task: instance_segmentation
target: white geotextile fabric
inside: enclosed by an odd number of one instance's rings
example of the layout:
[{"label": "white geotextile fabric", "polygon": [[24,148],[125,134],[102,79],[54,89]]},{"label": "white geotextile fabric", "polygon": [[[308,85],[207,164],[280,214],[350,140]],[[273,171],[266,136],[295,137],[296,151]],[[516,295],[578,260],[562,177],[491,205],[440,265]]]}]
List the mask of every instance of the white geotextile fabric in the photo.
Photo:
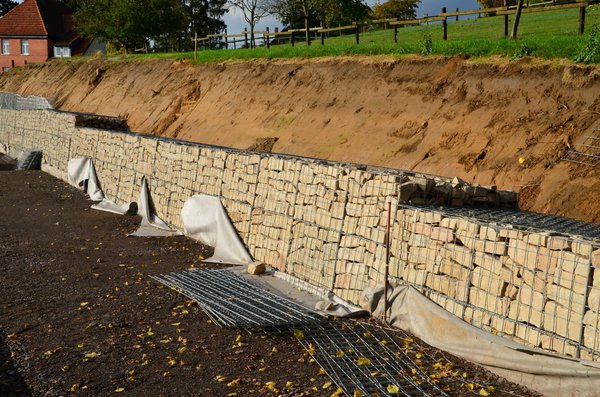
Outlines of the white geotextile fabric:
[{"label": "white geotextile fabric", "polygon": [[143,218],[139,228],[133,233],[129,236],[147,237],[166,236],[180,235],[180,233],[171,229],[169,225],[155,214],[152,210],[150,194],[145,176],[142,179],[142,184],[137,204],[138,208],[137,214]]},{"label": "white geotextile fabric", "polygon": [[85,188],[85,183],[87,180],[87,188],[86,192],[92,201],[101,201],[105,198],[100,186],[92,159],[88,157],[82,157],[69,160],[67,170],[68,182],[74,186],[81,189]]},{"label": "white geotextile fabric", "polygon": [[181,215],[184,227],[184,234],[214,248],[214,255],[204,261],[208,262],[230,264],[248,264],[252,262],[252,259],[238,235],[229,218],[219,198],[205,195],[195,195],[187,200],[184,204]]},{"label": "white geotextile fabric", "polygon": [[[562,357],[538,350],[531,349],[505,338],[491,334],[468,324],[439,306],[412,287],[404,285],[395,285],[388,288],[388,320],[391,325],[409,331],[427,343],[455,355],[484,366],[489,370],[513,382],[526,386],[547,396],[574,396],[591,397],[600,395],[600,364],[594,362]],[[383,285],[363,292],[363,307],[377,317],[383,314]]]},{"label": "white geotextile fabric", "polygon": [[[92,201],[96,201],[92,208],[98,210],[123,215],[129,211],[131,203],[127,203],[119,205],[107,199],[101,189],[92,159],[88,157],[82,157],[69,160],[67,170],[67,177],[70,184],[80,189],[84,189],[87,180],[87,188],[86,192]],[[153,213],[150,204],[150,195],[146,180],[147,179],[143,178],[139,197],[137,205],[138,209],[137,214],[143,218],[139,228],[129,236],[142,236],[146,237],[159,236],[168,236],[180,234],[170,228],[168,224]]]}]

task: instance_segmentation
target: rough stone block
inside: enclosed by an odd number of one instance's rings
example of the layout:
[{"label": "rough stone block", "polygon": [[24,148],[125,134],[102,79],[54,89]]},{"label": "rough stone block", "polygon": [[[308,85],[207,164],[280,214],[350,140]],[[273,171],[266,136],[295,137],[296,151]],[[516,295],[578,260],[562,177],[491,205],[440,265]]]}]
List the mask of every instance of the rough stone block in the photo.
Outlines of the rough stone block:
[{"label": "rough stone block", "polygon": [[[520,322],[524,322],[538,327],[541,327],[543,320],[543,314],[542,310],[537,310],[534,308],[518,301],[511,301],[509,311],[509,318]],[[523,339],[528,340],[525,337],[516,335]]]},{"label": "rough stone block", "polygon": [[485,270],[480,267],[478,267],[473,270],[471,280],[472,285],[486,291],[490,294],[495,296],[500,297],[504,296],[504,293],[507,286],[506,282],[502,280],[494,274]]},{"label": "rough stone block", "polygon": [[250,264],[249,264],[247,268],[247,272],[252,275],[259,275],[264,274],[266,270],[266,266],[264,262],[254,262]]},{"label": "rough stone block", "polygon": [[569,238],[562,236],[549,236],[547,242],[546,247],[551,250],[567,250],[571,249],[571,241]]},{"label": "rough stone block", "polygon": [[543,311],[545,304],[545,299],[542,293],[534,290],[529,286],[525,285],[521,285],[518,292],[517,299],[518,303],[529,306],[538,311]]},{"label": "rough stone block", "polygon": [[439,271],[442,273],[457,279],[460,280],[467,280],[469,275],[469,269],[449,259],[443,259],[440,264]]},{"label": "rough stone block", "polygon": [[582,256],[586,258],[589,258],[594,248],[591,243],[586,241],[581,240],[577,240],[572,242],[572,244],[571,251],[576,254]]},{"label": "rough stone block", "polygon": [[548,284],[546,291],[547,298],[555,301],[564,307],[576,312],[583,313],[583,310],[585,302],[585,298],[583,294],[575,293],[572,289],[552,284]]},{"label": "rough stone block", "polygon": [[493,227],[489,226],[481,226],[480,229],[479,234],[479,238],[484,240],[497,241],[498,241],[499,237],[500,237],[497,229]]},{"label": "rough stone block", "polygon": [[544,315],[543,328],[562,336],[574,340],[578,340],[580,335],[582,325],[581,324],[582,316],[565,308],[554,301],[548,301],[545,306]]},{"label": "rough stone block", "polygon": [[475,250],[481,252],[493,254],[498,255],[505,255],[507,250],[507,246],[506,242],[492,241],[479,239],[475,241]]},{"label": "rough stone block", "polygon": [[473,259],[473,263],[487,270],[488,271],[497,275],[501,275],[502,267],[502,261],[494,256],[479,251],[475,253]]},{"label": "rough stone block", "polygon": [[445,242],[453,242],[454,240],[454,233],[451,229],[440,227],[434,227],[430,235],[431,239],[434,240]]},{"label": "rough stone block", "polygon": [[557,269],[568,272],[576,274],[582,276],[587,277],[590,267],[589,259],[579,256],[571,252],[567,251],[552,251],[551,254],[554,261],[555,259]]},{"label": "rough stone block", "polygon": [[533,233],[526,235],[523,239],[523,241],[528,244],[537,246],[541,246],[545,247],[547,245],[547,241],[549,237],[549,233]]},{"label": "rough stone block", "polygon": [[512,239],[521,240],[523,237],[523,232],[515,229],[514,229],[503,228],[499,230],[499,237],[514,240]]}]

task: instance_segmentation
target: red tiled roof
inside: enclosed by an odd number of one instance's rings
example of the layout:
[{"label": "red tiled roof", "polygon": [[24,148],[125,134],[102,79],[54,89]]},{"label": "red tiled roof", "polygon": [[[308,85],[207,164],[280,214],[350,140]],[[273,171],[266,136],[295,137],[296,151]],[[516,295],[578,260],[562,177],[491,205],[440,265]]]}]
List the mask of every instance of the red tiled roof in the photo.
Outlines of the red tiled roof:
[{"label": "red tiled roof", "polygon": [[61,36],[65,33],[63,30],[63,16],[73,13],[63,4],[54,0],[25,0],[15,7],[0,19],[0,36],[45,36],[56,37]]}]

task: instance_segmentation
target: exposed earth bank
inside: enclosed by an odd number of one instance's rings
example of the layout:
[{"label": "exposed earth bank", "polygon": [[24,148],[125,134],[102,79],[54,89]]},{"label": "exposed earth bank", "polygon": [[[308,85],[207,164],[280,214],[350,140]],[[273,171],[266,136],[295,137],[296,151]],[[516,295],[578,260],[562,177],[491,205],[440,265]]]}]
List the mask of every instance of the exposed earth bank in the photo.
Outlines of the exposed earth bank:
[{"label": "exposed earth bank", "polygon": [[223,63],[197,66],[178,61],[102,59],[82,61],[58,61],[14,71],[0,77],[0,90],[51,97],[58,108],[69,111],[88,112],[125,117],[131,130],[244,149],[248,148],[337,160],[379,165],[463,178],[468,181],[519,191],[521,209],[562,215],[600,223],[600,168],[559,161],[567,150],[600,127],[600,68],[523,60],[516,62],[501,60],[483,63],[458,58],[398,59],[352,57],[305,60],[276,60]]}]

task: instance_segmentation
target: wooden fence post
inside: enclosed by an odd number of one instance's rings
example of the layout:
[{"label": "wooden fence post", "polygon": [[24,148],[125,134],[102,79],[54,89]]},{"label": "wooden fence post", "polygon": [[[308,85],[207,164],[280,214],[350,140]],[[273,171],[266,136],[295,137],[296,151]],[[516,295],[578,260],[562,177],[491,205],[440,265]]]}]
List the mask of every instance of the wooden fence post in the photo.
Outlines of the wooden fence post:
[{"label": "wooden fence post", "polygon": [[[270,42],[269,27],[266,27],[266,47],[269,48],[270,48]],[[264,35],[263,37],[265,37]]]},{"label": "wooden fence post", "polygon": [[295,41],[294,32],[292,29],[291,33],[291,37],[290,39],[292,47],[296,46],[295,45]]},{"label": "wooden fence post", "polygon": [[245,47],[248,48],[249,48],[248,43],[248,37],[247,28],[244,28],[244,39]]},{"label": "wooden fence post", "polygon": [[[445,15],[443,21],[442,19],[443,35],[443,40],[446,41],[447,39],[447,18]],[[442,10],[442,14],[446,14],[446,7],[443,7]]]},{"label": "wooden fence post", "polygon": [[579,8],[579,34],[582,35],[584,34],[585,30],[585,29],[586,8],[585,3]]},{"label": "wooden fence post", "polygon": [[[276,34],[274,37],[274,42],[275,44],[279,44],[279,38]],[[276,26],[274,32],[275,34],[279,33],[279,28],[277,27]]]},{"label": "wooden fence post", "polygon": [[[459,21],[459,15],[456,15],[456,21]],[[459,8],[456,8],[456,12],[458,13],[459,12]]]},{"label": "wooden fence post", "polygon": [[356,44],[358,45],[360,42],[360,24],[358,20],[356,22]]},{"label": "wooden fence post", "polygon": [[225,49],[228,49],[228,29],[225,29],[225,34],[224,38],[225,42]]},{"label": "wooden fence post", "polygon": [[194,60],[197,61],[198,49],[198,36],[197,31],[194,36]]},{"label": "wooden fence post", "polygon": [[325,34],[322,30],[320,33],[321,45],[324,45],[325,43]]},{"label": "wooden fence post", "polygon": [[[394,42],[397,43],[398,41],[398,25],[394,25]],[[399,21],[399,19],[400,18],[396,17],[396,21]]]}]

